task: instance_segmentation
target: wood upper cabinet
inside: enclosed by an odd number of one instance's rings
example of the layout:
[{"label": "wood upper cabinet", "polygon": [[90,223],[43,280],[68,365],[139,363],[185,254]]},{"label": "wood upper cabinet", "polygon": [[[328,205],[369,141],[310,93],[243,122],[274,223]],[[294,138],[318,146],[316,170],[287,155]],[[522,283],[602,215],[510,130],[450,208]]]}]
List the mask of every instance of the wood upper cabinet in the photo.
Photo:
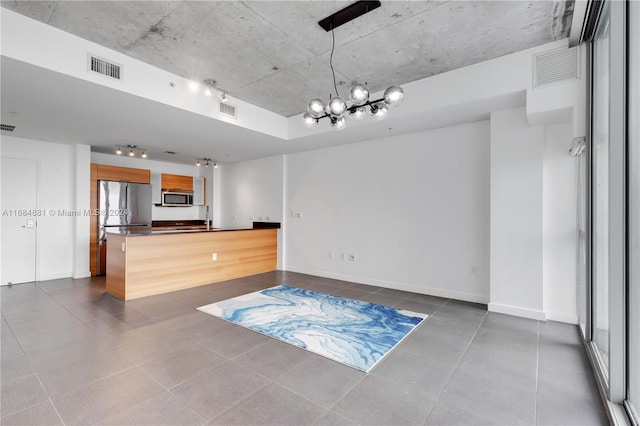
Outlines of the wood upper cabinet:
[{"label": "wood upper cabinet", "polygon": [[162,183],[162,188],[169,190],[182,190],[193,191],[193,176],[188,176],[169,174],[165,174],[163,173],[161,177]]},{"label": "wood upper cabinet", "polygon": [[119,181],[126,182],[143,183],[150,184],[150,170],[107,165],[100,164],[96,164],[97,170],[97,180]]}]

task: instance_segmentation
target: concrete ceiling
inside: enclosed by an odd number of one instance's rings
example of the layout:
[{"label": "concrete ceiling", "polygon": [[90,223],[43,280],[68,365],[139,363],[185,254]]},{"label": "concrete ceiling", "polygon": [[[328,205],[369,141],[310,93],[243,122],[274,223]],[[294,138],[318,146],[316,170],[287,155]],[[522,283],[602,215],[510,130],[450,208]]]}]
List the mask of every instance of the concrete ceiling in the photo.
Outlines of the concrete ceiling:
[{"label": "concrete ceiling", "polygon": [[[351,2],[311,1],[2,1],[2,6],[183,77],[196,80],[215,79],[219,87],[235,97],[287,117],[303,112],[309,100],[315,97],[327,98],[333,86],[329,61],[332,39],[316,22],[344,7]],[[348,83],[355,80],[367,82],[372,93],[393,85],[399,85],[567,37],[570,29],[573,1],[383,1],[381,7],[335,30],[336,45],[333,63],[342,96],[348,95]]]}]

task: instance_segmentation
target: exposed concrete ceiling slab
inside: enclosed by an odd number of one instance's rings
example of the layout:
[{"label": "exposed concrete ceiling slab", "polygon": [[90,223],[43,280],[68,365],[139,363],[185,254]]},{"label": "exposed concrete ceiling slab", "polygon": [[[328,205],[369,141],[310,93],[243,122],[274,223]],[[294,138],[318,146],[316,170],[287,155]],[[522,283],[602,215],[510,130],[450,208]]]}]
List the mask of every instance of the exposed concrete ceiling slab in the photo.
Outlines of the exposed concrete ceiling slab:
[{"label": "exposed concrete ceiling slab", "polygon": [[[233,93],[237,89],[261,80],[267,76],[277,72],[279,68],[286,68],[313,59],[312,55],[292,41],[290,37],[279,31],[240,2],[188,2],[176,10],[159,24],[154,31],[138,41],[127,53],[148,63],[162,61],[157,66],[164,69],[181,69],[180,75],[200,81],[209,78],[215,79],[220,87]],[[158,55],[169,51],[171,55]]]},{"label": "exposed concrete ceiling slab", "polygon": [[[317,21],[345,7],[346,2],[305,1],[2,1],[2,6],[186,78],[201,80],[212,78],[233,96],[285,116],[292,116],[304,111],[309,98],[328,96],[333,86],[328,61],[332,36],[317,25]],[[494,58],[566,37],[568,33],[573,0],[561,1],[384,1],[381,7],[335,30],[336,44],[334,62],[337,81],[365,80],[373,92]],[[347,96],[345,86],[340,94]]]}]

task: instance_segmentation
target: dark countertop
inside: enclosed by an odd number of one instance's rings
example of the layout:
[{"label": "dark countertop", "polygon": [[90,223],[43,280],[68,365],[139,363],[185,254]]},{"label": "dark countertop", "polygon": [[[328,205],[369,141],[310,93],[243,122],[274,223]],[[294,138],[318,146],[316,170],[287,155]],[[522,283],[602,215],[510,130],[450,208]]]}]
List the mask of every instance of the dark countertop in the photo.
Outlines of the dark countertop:
[{"label": "dark countertop", "polygon": [[134,228],[136,229],[124,230],[108,229],[106,234],[112,234],[122,236],[144,236],[168,234],[194,233],[203,232],[225,232],[230,231],[253,230],[258,228],[211,228],[210,230],[202,229],[182,229],[160,230],[150,230],[147,228]]},{"label": "dark countertop", "polygon": [[207,221],[201,220],[166,220],[158,221],[154,220],[152,223],[152,227],[176,227],[183,226],[187,227],[192,226],[205,226]]}]

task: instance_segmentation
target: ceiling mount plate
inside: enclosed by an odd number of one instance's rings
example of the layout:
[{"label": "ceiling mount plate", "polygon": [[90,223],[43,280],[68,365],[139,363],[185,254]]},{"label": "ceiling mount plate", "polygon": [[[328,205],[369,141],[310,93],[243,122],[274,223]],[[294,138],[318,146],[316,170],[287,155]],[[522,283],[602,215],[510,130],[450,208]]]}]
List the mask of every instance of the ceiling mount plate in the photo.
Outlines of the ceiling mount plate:
[{"label": "ceiling mount plate", "polygon": [[372,1],[360,0],[329,16],[319,21],[318,24],[327,32],[332,30],[381,6],[381,1]]}]

